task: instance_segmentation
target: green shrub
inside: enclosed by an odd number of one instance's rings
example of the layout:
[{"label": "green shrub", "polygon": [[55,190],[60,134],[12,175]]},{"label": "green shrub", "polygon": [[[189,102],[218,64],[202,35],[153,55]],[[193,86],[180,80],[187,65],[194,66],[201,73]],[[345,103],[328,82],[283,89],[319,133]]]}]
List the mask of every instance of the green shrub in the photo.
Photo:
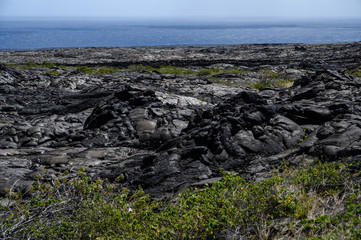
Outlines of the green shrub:
[{"label": "green shrub", "polygon": [[296,184],[300,185],[306,189],[306,191],[315,191],[319,193],[328,193],[330,190],[335,189],[343,188],[346,180],[347,183],[349,179],[349,173],[345,171],[346,165],[341,163],[332,163],[324,162],[326,163],[318,162],[315,166],[311,168],[303,168],[298,171],[294,174],[294,180]]},{"label": "green shrub", "polygon": [[206,185],[201,188],[193,187],[180,194],[176,199],[166,198],[162,201],[154,201],[140,189],[132,191],[100,179],[92,180],[81,169],[76,177],[70,178],[67,172],[53,180],[51,184],[41,182],[41,176],[32,188],[32,196],[30,200],[20,200],[21,195],[10,190],[7,196],[14,204],[0,208],[0,230],[2,238],[63,239],[217,239],[221,231],[227,229],[250,239],[275,239],[279,238],[320,239],[359,239],[361,232],[361,203],[360,184],[352,181],[346,165],[337,163],[318,163],[297,170],[287,166],[276,171],[273,177],[257,182],[245,179],[230,173],[224,173],[221,181]]}]

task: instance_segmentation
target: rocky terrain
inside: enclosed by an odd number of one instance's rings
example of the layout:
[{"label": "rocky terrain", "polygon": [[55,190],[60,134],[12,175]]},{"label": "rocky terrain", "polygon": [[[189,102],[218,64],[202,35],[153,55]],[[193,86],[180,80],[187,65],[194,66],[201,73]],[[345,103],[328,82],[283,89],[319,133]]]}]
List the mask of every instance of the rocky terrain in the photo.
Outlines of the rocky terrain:
[{"label": "rocky terrain", "polygon": [[349,43],[309,45],[249,45],[206,47],[162,47],[61,49],[54,50],[0,52],[0,171],[0,196],[5,194],[5,189],[14,186],[16,190],[24,192],[41,174],[43,181],[50,181],[58,174],[69,170],[71,178],[81,167],[91,176],[105,178],[127,187],[134,188],[140,185],[154,197],[176,193],[190,186],[200,185],[220,179],[220,168],[238,173],[247,178],[265,179],[272,169],[285,161],[293,163],[318,159],[327,161],[350,158],[357,160],[361,154],[361,72],[361,43]]}]

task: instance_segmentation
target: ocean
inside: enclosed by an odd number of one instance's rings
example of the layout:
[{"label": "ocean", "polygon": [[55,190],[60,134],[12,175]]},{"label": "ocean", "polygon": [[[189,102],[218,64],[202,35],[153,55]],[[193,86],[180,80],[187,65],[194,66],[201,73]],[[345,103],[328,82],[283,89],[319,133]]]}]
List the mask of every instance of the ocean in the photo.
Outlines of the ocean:
[{"label": "ocean", "polygon": [[361,19],[335,20],[304,20],[258,19],[196,19],[178,20],[162,19],[154,20],[110,19],[103,18],[93,19],[84,19],[34,18],[0,18],[0,50],[20,50],[62,48],[95,47],[122,47],[145,46],[206,45],[249,44],[301,43],[329,43],[361,41]]}]

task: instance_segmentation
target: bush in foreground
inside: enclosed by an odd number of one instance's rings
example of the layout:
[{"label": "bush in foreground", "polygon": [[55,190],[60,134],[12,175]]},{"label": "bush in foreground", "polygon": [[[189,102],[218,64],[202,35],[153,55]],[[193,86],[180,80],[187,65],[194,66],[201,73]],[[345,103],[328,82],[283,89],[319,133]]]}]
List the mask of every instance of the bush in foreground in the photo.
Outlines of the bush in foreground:
[{"label": "bush in foreground", "polygon": [[216,239],[227,232],[228,236],[234,235],[237,240],[241,237],[252,239],[361,239],[361,203],[360,185],[352,181],[353,177],[361,173],[351,171],[344,163],[318,163],[312,166],[295,169],[288,167],[277,170],[273,177],[259,182],[250,182],[226,172],[222,180],[198,189],[193,187],[182,193],[175,199],[166,199],[162,201],[154,201],[140,189],[132,192],[126,188],[118,189],[112,184],[100,179],[93,181],[81,170],[76,178],[69,178],[66,172],[48,184],[37,182],[32,186],[32,196],[30,200],[21,199],[18,193],[8,192],[9,204],[1,210],[0,230],[3,238],[54,239]]}]

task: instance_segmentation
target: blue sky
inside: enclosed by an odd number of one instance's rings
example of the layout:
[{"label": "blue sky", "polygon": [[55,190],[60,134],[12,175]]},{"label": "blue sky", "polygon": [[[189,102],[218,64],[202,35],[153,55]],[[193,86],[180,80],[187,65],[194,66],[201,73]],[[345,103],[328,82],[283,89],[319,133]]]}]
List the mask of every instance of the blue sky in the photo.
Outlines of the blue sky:
[{"label": "blue sky", "polygon": [[178,18],[255,18],[259,17],[300,18],[361,18],[361,0],[100,0],[0,0],[0,17],[109,17],[159,18],[167,17]]}]

